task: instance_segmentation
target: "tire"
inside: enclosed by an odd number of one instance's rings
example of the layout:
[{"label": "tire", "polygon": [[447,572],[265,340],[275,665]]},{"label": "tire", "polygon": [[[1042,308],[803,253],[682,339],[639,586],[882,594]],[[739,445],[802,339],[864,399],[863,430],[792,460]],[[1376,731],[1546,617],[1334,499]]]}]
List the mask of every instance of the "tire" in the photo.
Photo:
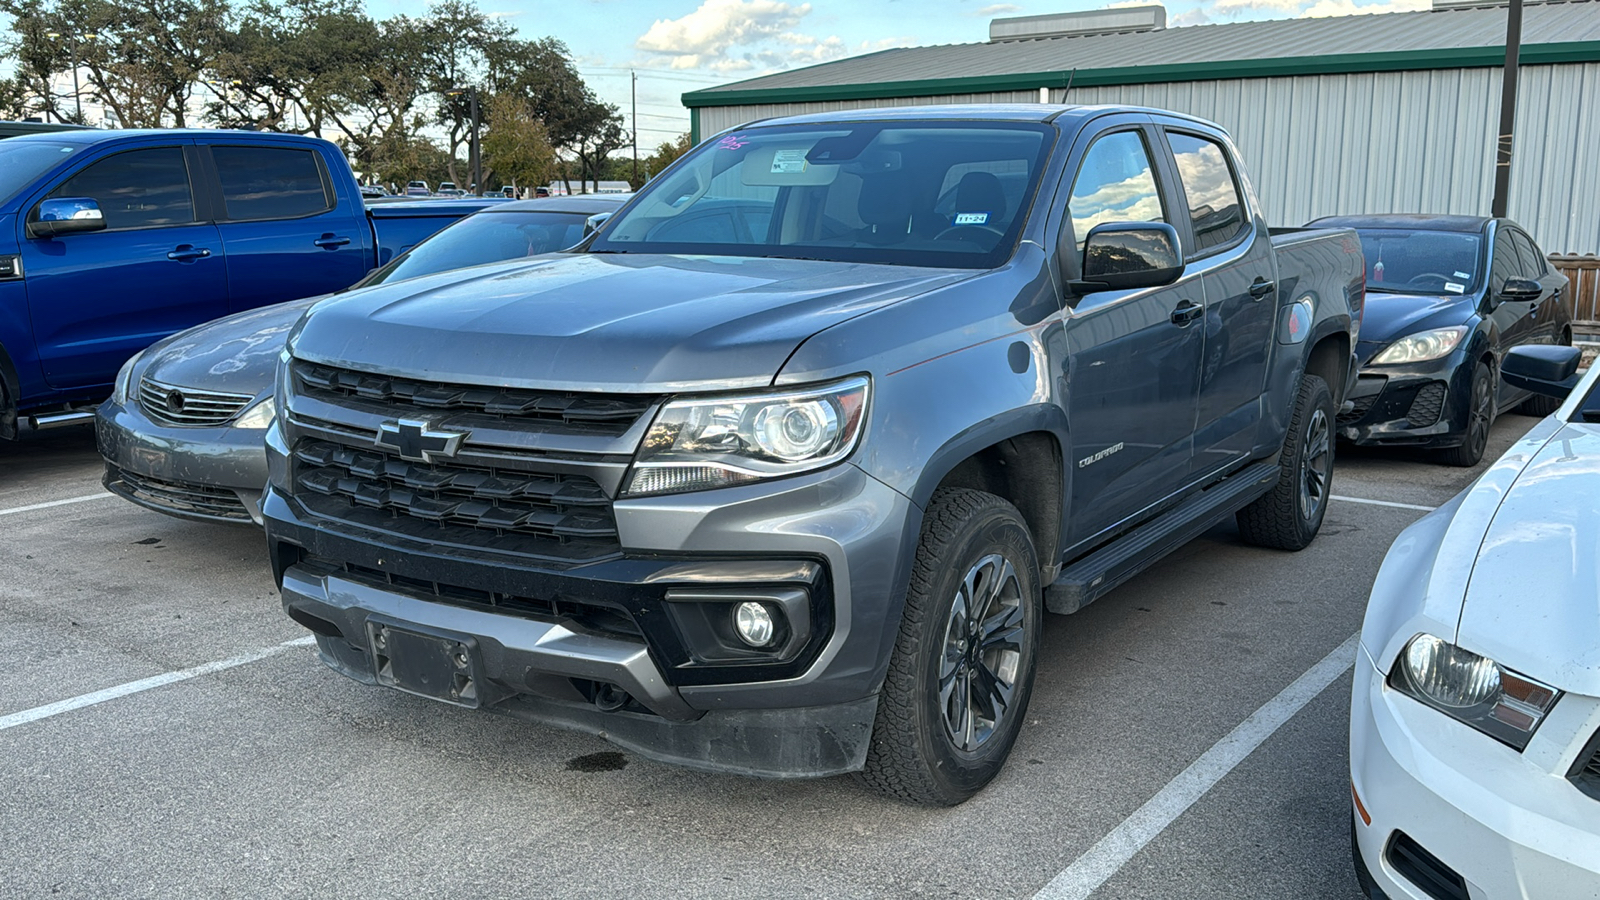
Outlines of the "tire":
[{"label": "tire", "polygon": [[1333,428],[1335,412],[1331,393],[1324,379],[1307,373],[1301,380],[1289,429],[1280,458],[1280,476],[1272,490],[1238,512],[1235,517],[1243,540],[1251,545],[1294,551],[1302,550],[1316,537],[1325,516],[1331,485],[1334,453]]},{"label": "tire", "polygon": [[1461,445],[1440,451],[1439,458],[1444,464],[1459,467],[1473,467],[1481,461],[1488,443],[1489,432],[1495,417],[1495,379],[1488,365],[1480,361],[1475,367],[1471,383],[1466,434]]},{"label": "tire", "polygon": [[[1557,411],[1564,401],[1560,398],[1550,397],[1539,395],[1533,395],[1524,400],[1514,411],[1520,414],[1543,418]],[[1571,346],[1571,337],[1570,332],[1563,331],[1558,346]]]},{"label": "tire", "polygon": [[[864,770],[857,774],[859,782],[883,795],[925,806],[954,806],[969,798],[1000,773],[1024,721],[1035,674],[1042,617],[1042,596],[1036,552],[1027,525],[1013,505],[994,495],[967,489],[942,489],[934,493],[923,522],[899,631],[879,701]],[[974,602],[983,604],[986,614],[967,616]]]}]

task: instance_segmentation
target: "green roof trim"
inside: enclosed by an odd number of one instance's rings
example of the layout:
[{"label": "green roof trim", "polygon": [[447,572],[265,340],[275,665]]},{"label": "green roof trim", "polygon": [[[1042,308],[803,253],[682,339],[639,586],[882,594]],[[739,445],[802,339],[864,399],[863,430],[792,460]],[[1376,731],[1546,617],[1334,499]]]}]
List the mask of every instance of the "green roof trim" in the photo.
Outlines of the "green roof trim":
[{"label": "green roof trim", "polygon": [[[880,99],[1062,88],[1069,84],[1083,87],[1290,76],[1494,67],[1504,65],[1504,45],[1474,48],[1455,48],[1151,65],[1060,71],[1038,72],[856,84],[823,85],[741,90],[698,90],[682,94],[682,101],[689,109],[757,104]],[[1520,52],[1521,65],[1600,62],[1600,40],[1524,45]]]}]

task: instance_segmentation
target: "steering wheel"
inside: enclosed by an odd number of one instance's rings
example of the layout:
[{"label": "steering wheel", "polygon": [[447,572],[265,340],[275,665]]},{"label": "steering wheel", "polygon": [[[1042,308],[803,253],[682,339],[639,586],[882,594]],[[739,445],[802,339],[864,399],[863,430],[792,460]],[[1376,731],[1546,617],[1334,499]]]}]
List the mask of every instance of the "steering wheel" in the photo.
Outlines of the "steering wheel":
[{"label": "steering wheel", "polygon": [[1441,273],[1425,272],[1413,276],[1406,284],[1412,284],[1424,279],[1436,279],[1442,284],[1449,282],[1450,277]]},{"label": "steering wheel", "polygon": [[988,225],[964,224],[947,228],[935,235],[934,240],[942,240],[954,233],[968,231],[977,231],[987,233],[997,237],[1004,237],[1005,231]]}]

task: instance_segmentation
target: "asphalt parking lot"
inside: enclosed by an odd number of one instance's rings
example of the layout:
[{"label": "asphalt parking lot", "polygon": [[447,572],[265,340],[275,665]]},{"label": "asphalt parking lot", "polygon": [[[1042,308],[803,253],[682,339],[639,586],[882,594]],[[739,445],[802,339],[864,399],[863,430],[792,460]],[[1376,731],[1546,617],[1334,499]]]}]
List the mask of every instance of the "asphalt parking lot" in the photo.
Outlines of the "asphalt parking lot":
[{"label": "asphalt parking lot", "polygon": [[[1476,477],[1397,453],[1341,453],[1325,529],[1310,549],[1293,555],[1242,546],[1230,526],[1217,529],[1077,615],[1049,618],[1031,715],[1004,775],[972,801],[951,811],[914,808],[869,795],[847,778],[778,783],[683,771],[615,752],[605,742],[352,683],[322,667],[278,604],[257,530],[181,522],[99,494],[100,461],[83,430],[0,447],[0,855],[0,897],[845,897],[1358,898],[1348,852],[1347,726],[1350,649],[1379,560],[1398,532]],[[1537,420],[1508,414],[1496,424],[1488,458],[1495,457]]]}]

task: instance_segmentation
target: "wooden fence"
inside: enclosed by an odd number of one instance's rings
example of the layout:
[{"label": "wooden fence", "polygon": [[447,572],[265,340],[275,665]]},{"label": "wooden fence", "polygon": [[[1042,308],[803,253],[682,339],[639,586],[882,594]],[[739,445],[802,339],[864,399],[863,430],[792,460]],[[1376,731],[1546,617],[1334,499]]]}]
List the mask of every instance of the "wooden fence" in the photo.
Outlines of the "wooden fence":
[{"label": "wooden fence", "polygon": [[1552,265],[1570,280],[1566,295],[1566,301],[1572,316],[1575,330],[1587,332],[1600,332],[1600,256],[1551,255],[1549,259]]}]

